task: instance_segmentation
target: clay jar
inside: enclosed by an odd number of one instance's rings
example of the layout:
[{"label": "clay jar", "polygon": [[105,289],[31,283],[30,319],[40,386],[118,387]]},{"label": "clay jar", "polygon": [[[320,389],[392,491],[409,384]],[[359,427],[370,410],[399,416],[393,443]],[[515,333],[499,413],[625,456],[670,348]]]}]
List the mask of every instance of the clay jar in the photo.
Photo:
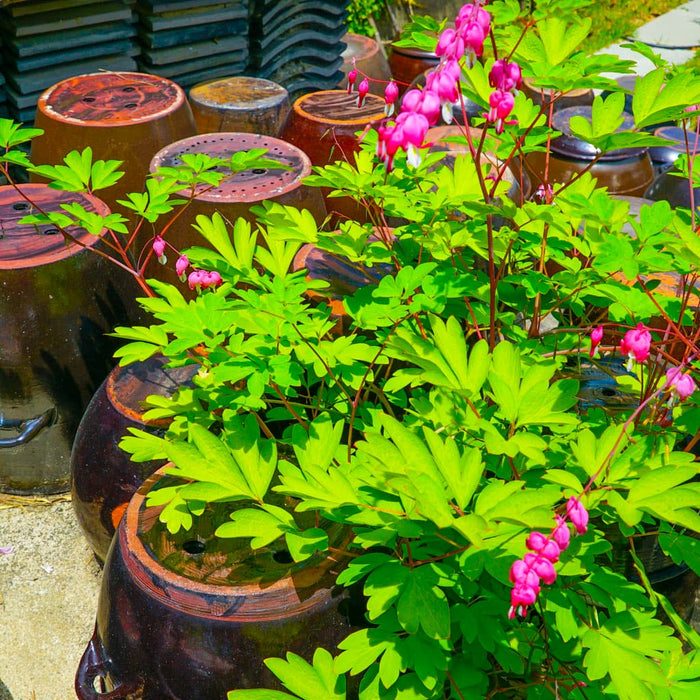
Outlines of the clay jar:
[{"label": "clay jar", "polygon": [[[182,164],[182,155],[199,153],[218,158],[229,158],[236,152],[259,148],[268,149],[264,157],[278,161],[290,169],[265,168],[245,170],[226,178],[216,187],[198,185],[194,199],[179,213],[176,222],[169,228],[165,239],[178,250],[195,245],[206,245],[206,241],[192,227],[199,215],[212,216],[216,211],[232,224],[240,216],[252,222],[255,218],[250,209],[266,200],[309,210],[319,224],[325,219],[326,211],[320,190],[303,184],[303,179],[311,173],[311,163],[307,155],[298,148],[280,139],[264,135],[235,132],[221,132],[200,135],[175,142],[160,150],[152,159],[150,169],[153,174],[159,167],[175,167]],[[166,255],[173,260],[172,264],[161,266],[153,256],[146,269],[146,277],[153,277],[181,287],[174,269],[175,254],[170,250]],[[182,191],[183,198],[189,197],[189,192]],[[143,240],[141,245],[147,245],[149,241]],[[225,168],[221,171],[230,174]]]},{"label": "clay jar", "polygon": [[[346,591],[336,586],[335,580],[345,561],[318,555],[296,565],[280,541],[254,551],[242,539],[219,539],[212,534],[216,526],[225,521],[233,504],[214,505],[196,520],[191,530],[171,535],[157,517],[163,507],[145,506],[148,491],[176,483],[160,471],[145,481],[129,503],[105,562],[95,630],[78,668],[75,687],[79,700],[128,698],[132,692],[144,700],[225,698],[228,690],[243,688],[281,687],[262,660],[291,651],[309,659],[318,645],[333,653],[338,642],[353,630]],[[332,546],[343,549],[348,538],[336,525],[326,524]],[[111,692],[101,696],[93,689],[101,677]]]},{"label": "clay jar", "polygon": [[188,386],[199,365],[165,368],[167,361],[161,354],[148,359],[113,369],[92,398],[79,425],[71,454],[71,500],[80,527],[98,559],[104,561],[113,535],[130,499],[146,478],[163,465],[164,461],[132,462],[129,454],[119,448],[120,439],[129,434],[128,429],[135,428],[156,434],[163,433],[169,424],[167,420],[145,420],[143,402],[151,394],[170,398],[181,386]]},{"label": "clay jar", "polygon": [[[548,175],[549,182],[565,184],[586,168],[597,181],[598,186],[607,187],[610,194],[614,194],[641,197],[653,181],[653,169],[648,150],[644,148],[620,149],[603,154],[596,163],[589,168],[598,152],[592,145],[573,136],[569,126],[570,119],[574,116],[583,116],[590,119],[591,107],[582,106],[562,109],[553,115],[552,127],[563,134],[552,141]],[[528,153],[525,159],[525,167],[532,175],[533,187],[543,181],[545,169],[545,153]],[[633,125],[632,117],[627,116],[620,129],[630,129]]]},{"label": "clay jar", "polygon": [[[352,295],[360,288],[371,283],[375,283],[384,276],[393,273],[395,269],[392,264],[381,264],[375,267],[351,264],[346,258],[339,257],[318,248],[312,244],[306,244],[299,249],[292,263],[293,271],[307,270],[307,280],[320,279],[329,283],[328,288],[322,291],[312,290],[307,291],[308,298],[315,303],[326,303],[331,309],[331,317],[335,322],[332,334],[341,335],[349,331],[351,320],[344,305],[343,297]],[[372,236],[373,241],[379,236]]]},{"label": "clay jar", "polygon": [[[127,193],[143,191],[149,160],[158,149],[176,140],[196,134],[196,129],[191,110],[184,91],[172,81],[157,76],[130,72],[101,72],[69,78],[56,84],[40,95],[34,127],[44,129],[44,134],[32,140],[31,159],[35,165],[61,163],[68,152],[92,147],[93,159],[113,159],[123,161],[124,176],[113,186],[101,191],[101,196],[111,209],[133,219],[135,213],[118,205],[117,200],[124,199]],[[32,180],[39,181],[38,176],[32,176]]]},{"label": "clay jar", "polygon": [[0,490],[12,493],[52,493],[68,490],[70,450],[79,421],[93,393],[113,366],[112,354],[119,345],[105,336],[119,325],[128,325],[138,320],[135,299],[140,290],[130,275],[96,254],[92,249],[101,246],[100,237],[76,227],[67,229],[76,241],[68,243],[54,226],[20,225],[18,221],[33,211],[23,194],[46,212],[61,211],[60,204],[78,203],[94,214],[109,215],[109,209],[101,200],[86,194],[62,192],[41,184],[19,185],[19,191],[10,186],[0,187],[0,291]]},{"label": "clay jar", "polygon": [[413,47],[405,47],[392,43],[390,48],[389,63],[393,79],[397,81],[400,93],[403,94],[418,76],[440,64],[440,58],[433,52]]},{"label": "clay jar", "polygon": [[[654,131],[654,135],[663,138],[668,139],[668,145],[650,147],[649,152],[654,168],[655,177],[657,178],[662,173],[672,168],[677,158],[682,154],[686,154],[685,135],[683,128],[672,126],[665,126],[659,128]],[[687,135],[689,149],[691,153],[700,151],[700,139],[696,139],[694,132],[690,131]],[[679,179],[683,182],[683,177]]]},{"label": "clay jar", "polygon": [[197,129],[200,134],[228,131],[254,133],[276,137],[290,109],[289,95],[284,87],[272,81],[254,77],[234,76],[200,83],[191,88],[188,95]]},{"label": "clay jar", "polygon": [[[566,92],[558,97],[552,106],[553,111],[556,112],[566,108],[580,106],[591,106],[595,96],[593,91],[589,89],[576,89]],[[522,85],[523,92],[536,104],[542,106],[544,96],[544,104],[548,104],[556,92],[550,88],[539,88],[534,86],[532,79],[524,78]]]},{"label": "clay jar", "polygon": [[365,75],[369,77],[369,88],[371,93],[383,98],[386,86],[392,77],[388,61],[378,42],[370,37],[351,33],[347,33],[342,40],[346,45],[346,49],[342,52],[343,64],[341,68],[345,76],[337,88],[347,89],[347,75],[354,67],[359,71],[354,86],[355,90]]},{"label": "clay jar", "polygon": [[[280,137],[304,151],[309,157],[313,166],[324,166],[336,161],[354,162],[353,155],[361,149],[357,133],[377,125],[384,117],[384,99],[368,93],[362,107],[357,107],[357,94],[339,90],[312,92],[297,99],[280,133]],[[328,214],[335,212],[342,216],[363,222],[367,220],[367,211],[348,198],[327,198],[328,191],[324,189]]]}]

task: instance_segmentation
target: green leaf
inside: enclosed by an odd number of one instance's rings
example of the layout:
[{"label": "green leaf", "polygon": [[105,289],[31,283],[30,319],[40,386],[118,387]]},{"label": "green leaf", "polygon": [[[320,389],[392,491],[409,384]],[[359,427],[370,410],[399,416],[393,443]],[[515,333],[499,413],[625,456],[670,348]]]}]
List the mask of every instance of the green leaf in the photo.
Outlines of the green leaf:
[{"label": "green leaf", "polygon": [[264,547],[283,535],[289,527],[287,523],[275,515],[256,508],[241,509],[231,513],[230,517],[232,522],[224,523],[217,528],[215,533],[217,537],[228,538],[251,538],[250,546],[254,549],[258,549]]},{"label": "green leaf", "polygon": [[448,639],[450,634],[450,607],[444,592],[436,585],[437,577],[434,571],[424,565],[410,570],[403,584],[396,608],[397,615],[400,625],[410,634],[415,634],[420,626],[428,637],[435,639]]},{"label": "green leaf", "polygon": [[300,533],[295,533],[289,532],[285,533],[285,540],[290,553],[295,562],[305,561],[317,551],[325,551],[328,547],[328,535],[325,530],[318,528],[310,528]]},{"label": "green leaf", "polygon": [[312,666],[301,657],[289,651],[286,655],[286,660],[275,658],[266,659],[265,663],[272,672],[281,680],[285,687],[303,700],[346,700],[345,678],[340,676],[333,670],[333,659],[329,652],[322,648],[317,648],[314,654]]}]

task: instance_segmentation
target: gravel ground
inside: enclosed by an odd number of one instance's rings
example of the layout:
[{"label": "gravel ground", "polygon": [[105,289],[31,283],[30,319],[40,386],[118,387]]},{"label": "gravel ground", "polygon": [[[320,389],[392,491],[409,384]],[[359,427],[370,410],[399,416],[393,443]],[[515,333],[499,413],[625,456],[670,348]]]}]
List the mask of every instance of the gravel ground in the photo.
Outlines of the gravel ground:
[{"label": "gravel ground", "polygon": [[0,700],[70,700],[76,697],[73,688],[74,677],[79,661],[91,635],[94,624],[101,571],[79,528],[69,501],[65,499],[38,505],[3,507],[3,497],[0,493],[0,549],[12,548],[12,552],[0,554]]}]

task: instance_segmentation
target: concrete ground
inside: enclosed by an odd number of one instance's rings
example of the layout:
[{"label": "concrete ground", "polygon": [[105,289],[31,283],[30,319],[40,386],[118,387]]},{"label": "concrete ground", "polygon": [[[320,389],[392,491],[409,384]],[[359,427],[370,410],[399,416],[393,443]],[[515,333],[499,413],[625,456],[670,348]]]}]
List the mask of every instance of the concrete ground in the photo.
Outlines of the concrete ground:
[{"label": "concrete ground", "polygon": [[80,658],[91,636],[94,623],[100,579],[100,569],[75,519],[71,503],[66,496],[43,499],[24,499],[0,495],[0,551],[7,552],[0,554],[0,700],[70,700],[75,697],[73,682]]},{"label": "concrete ground", "polygon": [[[0,495],[0,700],[71,700],[75,697],[73,682],[78,663],[92,633],[100,581],[100,570],[77,524],[67,497],[44,499],[21,499]],[[656,46],[671,63],[682,63],[690,59],[700,43],[700,0],[692,1],[651,22],[637,31],[636,37]],[[637,73],[644,74],[651,68],[651,63],[616,45],[605,50],[637,61]],[[700,607],[697,603],[693,624],[700,631]]]}]

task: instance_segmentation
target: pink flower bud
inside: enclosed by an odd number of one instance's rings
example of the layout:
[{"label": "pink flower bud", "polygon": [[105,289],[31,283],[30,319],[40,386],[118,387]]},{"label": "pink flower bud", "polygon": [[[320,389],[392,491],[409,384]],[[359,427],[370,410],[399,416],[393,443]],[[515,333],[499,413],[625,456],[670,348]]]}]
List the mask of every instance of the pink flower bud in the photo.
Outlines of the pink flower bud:
[{"label": "pink flower bud", "polygon": [[152,246],[154,252],[156,256],[161,264],[165,264],[166,260],[164,252],[165,254],[166,242],[160,235],[156,235],[153,241]]},{"label": "pink flower bud", "polygon": [[521,85],[522,80],[520,67],[515,63],[510,63],[503,59],[499,59],[494,63],[489,74],[489,84],[493,87],[508,92],[517,92]]},{"label": "pink flower bud", "polygon": [[629,358],[628,366],[631,370],[632,361],[633,359],[640,363],[645,361],[649,357],[651,342],[651,335],[641,322],[635,329],[627,331],[620,344],[620,349],[623,354],[627,354]]},{"label": "pink flower bud", "polygon": [[556,573],[552,562],[548,559],[540,555],[532,553],[527,553],[524,557],[524,563],[547,585],[551,585],[556,579]]},{"label": "pink flower bud", "polygon": [[200,289],[202,285],[204,272],[200,270],[193,270],[188,277],[188,284],[190,289]]},{"label": "pink flower bud", "polygon": [[203,273],[202,284],[205,289],[212,286],[218,286],[222,284],[222,279],[220,275],[217,271],[209,271]]},{"label": "pink flower bud", "polygon": [[369,91],[369,82],[367,78],[363,78],[358,87],[358,95],[357,106],[360,107],[362,106],[367,95]]},{"label": "pink flower bud", "polygon": [[552,537],[562,552],[568,548],[570,541],[570,532],[566,521],[562,517],[557,515],[556,518],[557,525],[552,533]]},{"label": "pink flower bud", "polygon": [[527,537],[526,545],[529,549],[544,556],[552,562],[558,562],[560,551],[561,551],[556,541],[550,539],[546,536],[539,532],[534,531]]},{"label": "pink flower bud", "polygon": [[394,81],[390,81],[387,85],[384,92],[385,102],[385,115],[388,117],[392,116],[394,112],[394,104],[398,98],[399,92],[398,85]]},{"label": "pink flower bud", "polygon": [[358,72],[354,66],[349,72],[347,78],[347,82],[348,84],[347,91],[349,95],[352,92],[354,84],[357,78]]},{"label": "pink flower bud", "polygon": [[672,367],[666,371],[666,382],[664,386],[665,390],[670,392],[673,398],[683,401],[693,394],[696,388],[696,384],[689,374],[684,374],[680,368],[676,367]]},{"label": "pink flower bud", "polygon": [[185,281],[184,275],[186,270],[189,266],[189,261],[186,255],[182,254],[176,262],[176,272],[181,281]]},{"label": "pink flower bud", "polygon": [[578,534],[586,534],[589,516],[587,511],[579,499],[573,496],[567,501],[566,511],[567,509],[567,516],[574,526]]},{"label": "pink flower bud", "polygon": [[603,326],[598,326],[592,330],[590,336],[591,342],[590,357],[594,357],[597,347],[602,340],[603,336]]}]

